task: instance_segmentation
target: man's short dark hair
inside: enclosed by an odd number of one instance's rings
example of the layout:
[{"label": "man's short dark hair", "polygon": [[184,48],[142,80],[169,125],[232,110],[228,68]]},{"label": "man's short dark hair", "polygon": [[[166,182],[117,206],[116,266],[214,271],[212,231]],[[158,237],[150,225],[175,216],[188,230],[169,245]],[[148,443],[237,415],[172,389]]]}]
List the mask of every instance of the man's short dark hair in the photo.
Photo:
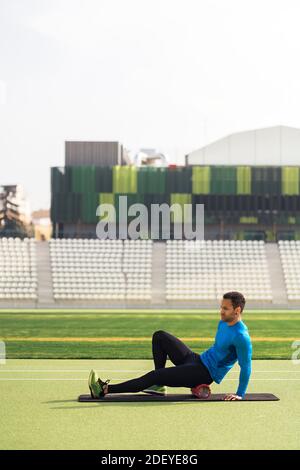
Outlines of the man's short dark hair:
[{"label": "man's short dark hair", "polygon": [[228,292],[223,295],[223,299],[230,299],[234,308],[240,307],[241,309],[241,314],[243,310],[246,302],[245,298],[242,293],[235,291],[230,291],[232,292]]}]

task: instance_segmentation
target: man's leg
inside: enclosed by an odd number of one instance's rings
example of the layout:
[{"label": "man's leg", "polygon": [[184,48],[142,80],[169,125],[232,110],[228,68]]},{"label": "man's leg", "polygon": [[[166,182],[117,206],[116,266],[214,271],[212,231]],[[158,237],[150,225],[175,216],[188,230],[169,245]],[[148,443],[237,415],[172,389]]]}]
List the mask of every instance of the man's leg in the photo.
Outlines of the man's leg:
[{"label": "man's leg", "polygon": [[191,363],[174,367],[156,369],[138,378],[114,385],[108,385],[107,388],[108,393],[122,393],[131,392],[133,393],[141,391],[155,384],[164,385],[174,387],[186,387],[190,388],[194,387],[200,383],[211,384],[213,380],[206,369],[201,362],[197,363]]},{"label": "man's leg", "polygon": [[159,369],[165,367],[167,356],[176,366],[184,364],[188,358],[193,354],[191,350],[180,340],[166,331],[159,330],[154,333],[152,339],[152,350],[155,369]]}]

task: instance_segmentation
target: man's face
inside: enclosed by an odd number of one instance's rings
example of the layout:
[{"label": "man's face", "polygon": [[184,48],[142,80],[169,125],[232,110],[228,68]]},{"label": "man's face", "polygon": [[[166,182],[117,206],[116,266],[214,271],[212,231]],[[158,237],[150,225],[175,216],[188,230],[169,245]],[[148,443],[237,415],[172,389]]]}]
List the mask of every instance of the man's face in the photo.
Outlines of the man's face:
[{"label": "man's face", "polygon": [[229,323],[235,320],[240,312],[240,307],[236,307],[234,310],[231,300],[232,299],[222,299],[220,307],[220,311],[221,319],[222,320]]}]

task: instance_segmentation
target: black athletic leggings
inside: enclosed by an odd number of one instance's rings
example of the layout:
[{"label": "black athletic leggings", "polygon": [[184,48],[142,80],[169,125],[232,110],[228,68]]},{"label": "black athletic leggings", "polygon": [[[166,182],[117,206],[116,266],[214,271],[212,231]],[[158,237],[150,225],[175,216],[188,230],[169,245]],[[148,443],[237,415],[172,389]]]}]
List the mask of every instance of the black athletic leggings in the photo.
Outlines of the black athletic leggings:
[{"label": "black athletic leggings", "polygon": [[[200,384],[211,384],[213,381],[208,370],[202,362],[199,355],[191,350],[180,340],[167,332],[159,330],[154,333],[152,339],[152,349],[155,369],[140,377],[114,385],[108,385],[108,393],[139,392],[153,385],[164,385],[172,387],[186,387],[190,388]],[[176,365],[172,367],[165,368],[167,357]]]}]

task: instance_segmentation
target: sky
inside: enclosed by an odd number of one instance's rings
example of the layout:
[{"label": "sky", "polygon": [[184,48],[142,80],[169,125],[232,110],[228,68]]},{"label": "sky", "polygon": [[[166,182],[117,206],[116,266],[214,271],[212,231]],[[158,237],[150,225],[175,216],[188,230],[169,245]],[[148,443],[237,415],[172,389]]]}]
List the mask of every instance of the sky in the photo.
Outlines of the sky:
[{"label": "sky", "polygon": [[0,184],[22,184],[30,200],[32,209],[48,208],[50,204],[50,166],[64,166],[64,140],[118,140],[133,153],[140,148],[154,148],[168,155],[170,162],[183,164],[185,154],[234,132],[278,125],[300,127],[300,1],[293,0],[150,0],[0,0]]}]

